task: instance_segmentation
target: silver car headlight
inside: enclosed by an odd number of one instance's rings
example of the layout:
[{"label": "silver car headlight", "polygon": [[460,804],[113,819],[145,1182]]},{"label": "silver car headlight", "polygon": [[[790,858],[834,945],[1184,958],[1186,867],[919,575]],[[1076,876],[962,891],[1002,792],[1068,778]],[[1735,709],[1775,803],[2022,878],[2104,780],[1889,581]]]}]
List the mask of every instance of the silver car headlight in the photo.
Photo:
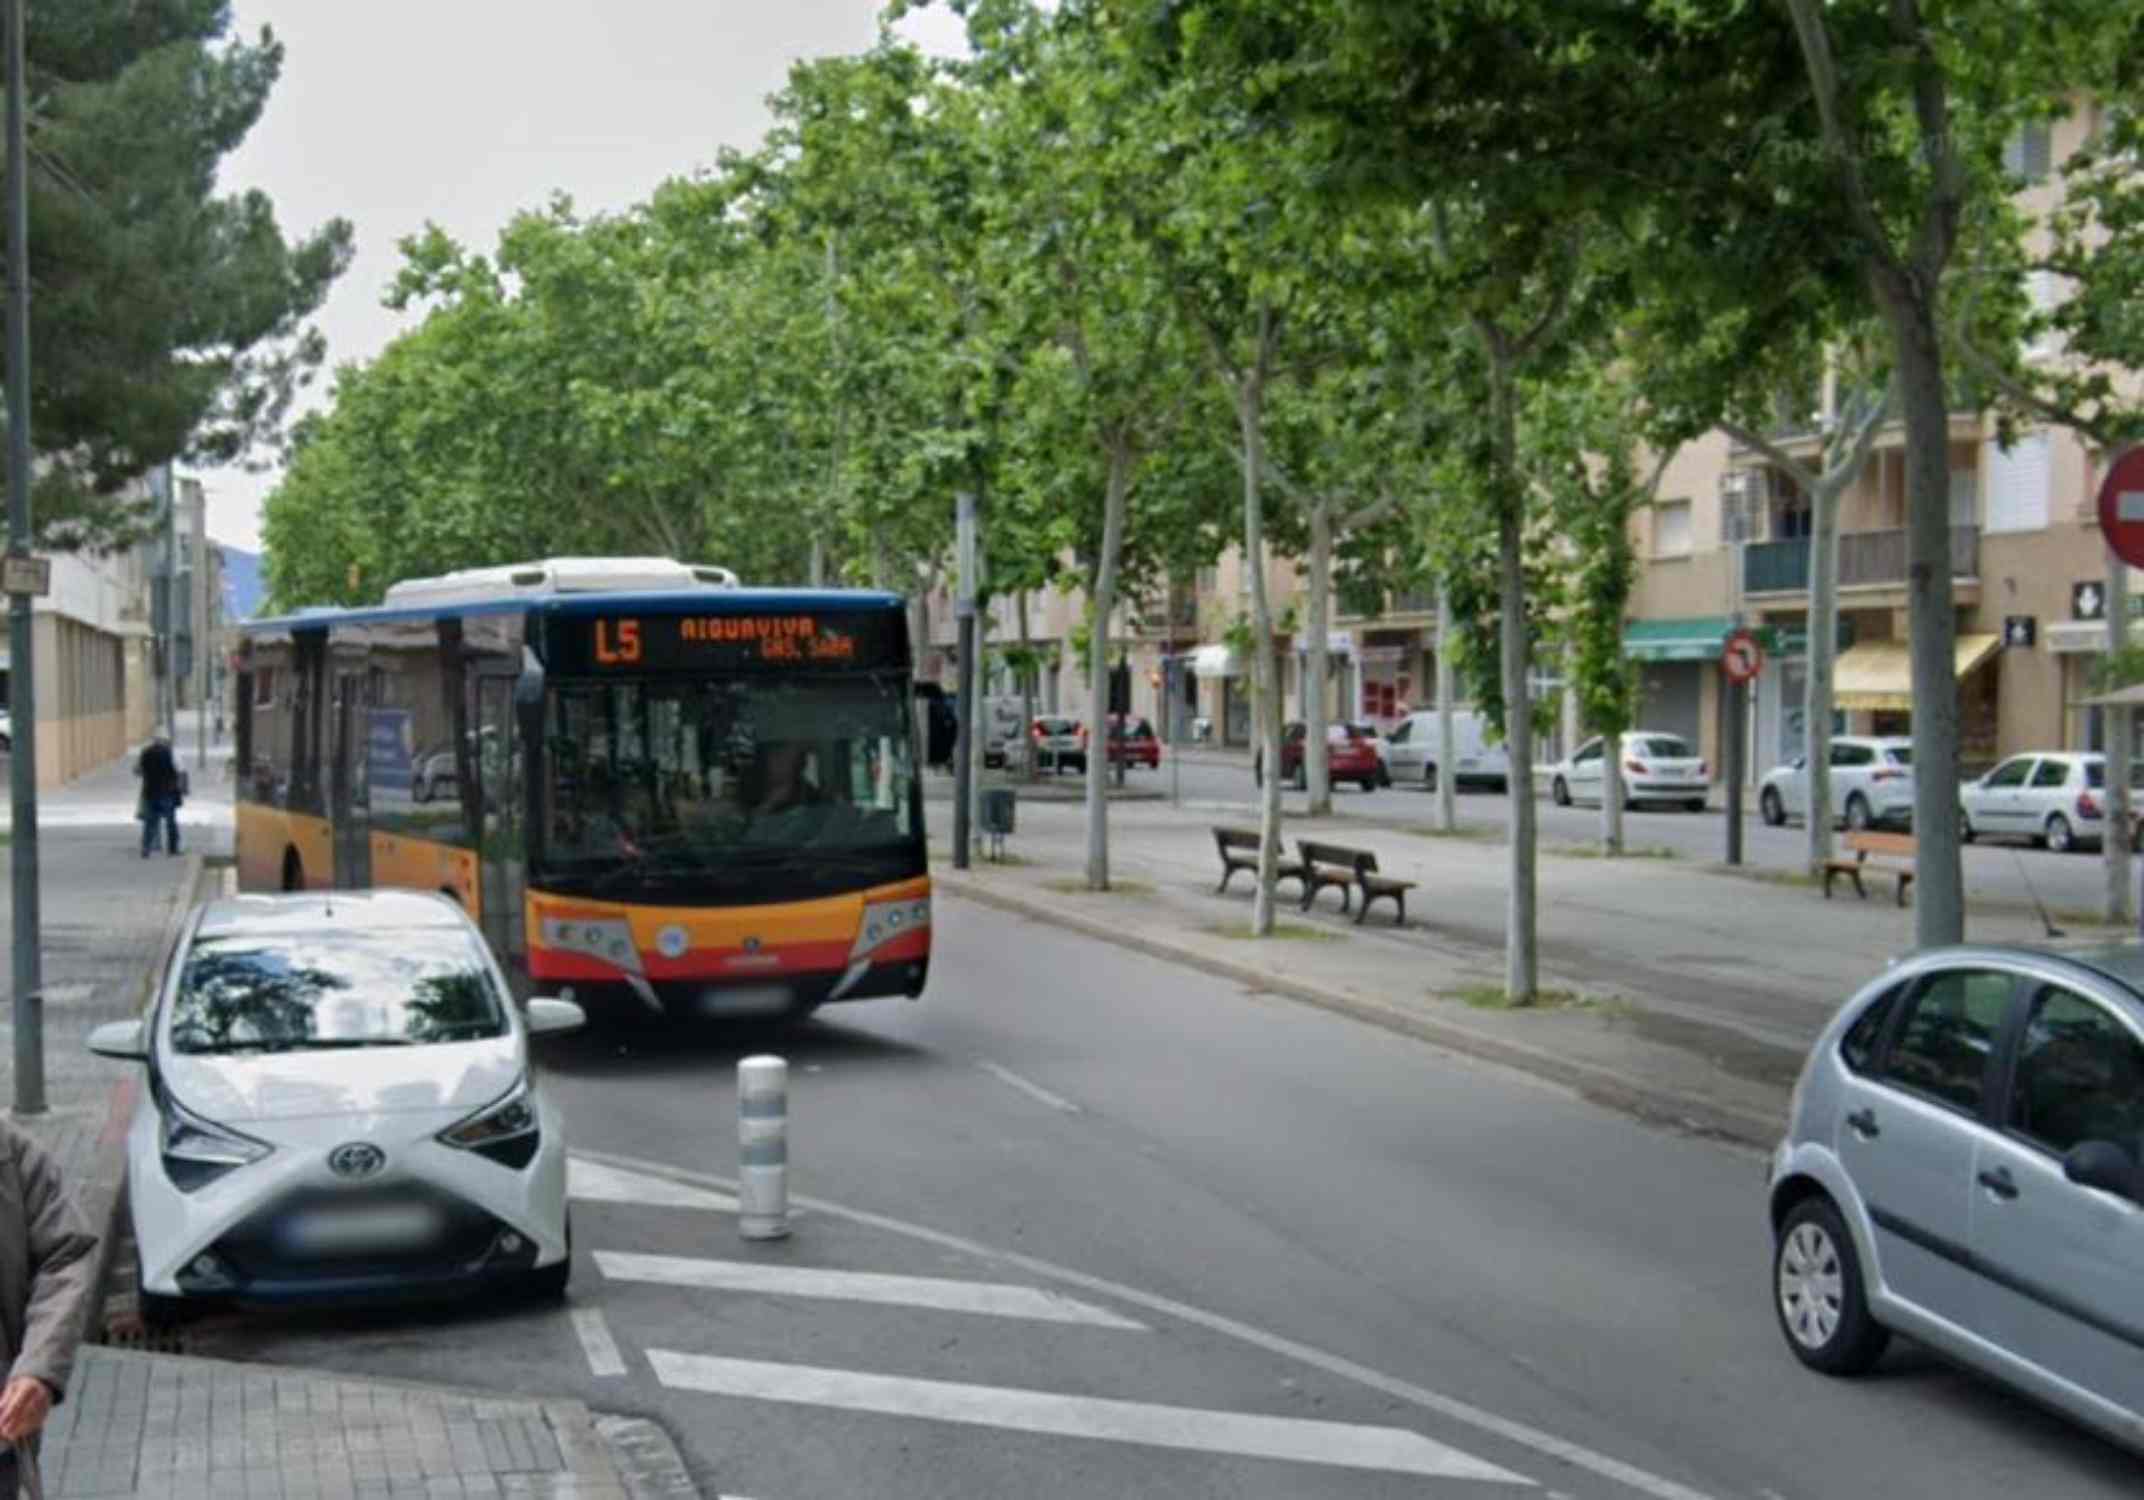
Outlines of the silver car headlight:
[{"label": "silver car headlight", "polygon": [[167,1176],[181,1192],[190,1193],[240,1168],[266,1158],[274,1149],[269,1144],[206,1119],[186,1109],[167,1093],[163,1096],[160,1114],[161,1153]]},{"label": "silver car headlight", "polygon": [[436,1136],[446,1146],[473,1152],[516,1169],[526,1166],[534,1157],[540,1143],[540,1123],[533,1086],[525,1073],[505,1095]]}]

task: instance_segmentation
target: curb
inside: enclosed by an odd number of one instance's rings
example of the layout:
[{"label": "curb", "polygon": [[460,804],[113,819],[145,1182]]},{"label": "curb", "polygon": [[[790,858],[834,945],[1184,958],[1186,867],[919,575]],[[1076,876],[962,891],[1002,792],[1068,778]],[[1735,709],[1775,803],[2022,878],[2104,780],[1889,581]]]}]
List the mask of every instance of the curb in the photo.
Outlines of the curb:
[{"label": "curb", "polygon": [[[116,1250],[121,1239],[120,1216],[124,1202],[126,1140],[140,1086],[140,1073],[135,1066],[111,1088],[89,1178],[77,1190],[78,1202],[99,1238],[93,1296],[85,1304],[82,1327],[74,1330],[78,1342],[84,1340],[104,1313]],[[163,927],[149,962],[137,983],[137,1012],[147,1008],[153,985],[199,895],[206,866],[201,852],[185,854],[186,868],[172,898]]]},{"label": "curb", "polygon": [[612,1415],[594,1415],[593,1424],[631,1500],[700,1500],[701,1492],[686,1467],[669,1433],[653,1420]]},{"label": "curb", "polygon": [[1769,1151],[1786,1124],[1784,1107],[1778,1116],[1756,1114],[1672,1090],[1640,1084],[1618,1073],[1518,1042],[1489,1036],[1358,995],[1281,977],[1255,966],[1219,958],[1181,944],[1129,933],[1107,923],[1021,896],[987,888],[970,876],[946,870],[933,870],[934,886],[974,901],[1267,992],[1280,995],[1464,1055],[1512,1068],[1574,1090],[1585,1098],[1647,1120]]}]

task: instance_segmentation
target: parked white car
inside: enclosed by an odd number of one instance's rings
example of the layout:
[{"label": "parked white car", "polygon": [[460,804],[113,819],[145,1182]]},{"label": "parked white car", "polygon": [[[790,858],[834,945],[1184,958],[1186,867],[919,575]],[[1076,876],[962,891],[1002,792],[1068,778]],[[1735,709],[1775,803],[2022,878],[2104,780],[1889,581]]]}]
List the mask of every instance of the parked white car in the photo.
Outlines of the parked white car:
[{"label": "parked white car", "polygon": [[194,1299],[288,1300],[395,1294],[476,1283],[562,1296],[571,1268],[562,1123],[531,1075],[528,1037],[582,1025],[580,1008],[558,999],[530,999],[524,1018],[474,924],[453,902],[428,892],[376,891],[233,897],[197,907],[167,966],[148,1017],[99,1026],[87,1041],[99,1055],[147,1062],[151,1081],[128,1134],[128,1193],[138,1252],[142,1311],[149,1322],[168,1321]]},{"label": "parked white car", "polygon": [[[1483,785],[1508,790],[1510,769],[1506,747],[1491,738],[1491,729],[1484,714],[1470,710],[1456,710],[1452,713],[1456,764],[1453,771],[1455,786]],[[1387,762],[1394,783],[1417,784],[1432,790],[1439,784],[1440,718],[1435,709],[1410,713],[1388,735]]]},{"label": "parked white car", "polygon": [[1968,842],[1983,835],[2027,838],[2056,852],[2101,844],[2105,825],[2105,760],[2101,754],[2078,752],[2035,752],[2012,756],[1978,779],[1960,788],[1961,834]]},{"label": "parked white car", "polygon": [[[1710,788],[1708,768],[1684,738],[1673,733],[1639,730],[1621,736],[1620,774],[1625,806],[1649,802],[1678,804],[1696,812],[1705,810]],[[1558,805],[1599,805],[1602,798],[1604,739],[1597,735],[1582,744],[1552,771],[1551,796]]]},{"label": "parked white car", "polygon": [[[1852,829],[1865,829],[1886,824],[1911,825],[1915,796],[1911,739],[1850,736],[1835,736],[1829,740],[1829,797],[1832,819]],[[1790,818],[1806,818],[1810,809],[1806,756],[1768,772],[1760,786],[1759,807],[1766,824],[1780,827]]]}]

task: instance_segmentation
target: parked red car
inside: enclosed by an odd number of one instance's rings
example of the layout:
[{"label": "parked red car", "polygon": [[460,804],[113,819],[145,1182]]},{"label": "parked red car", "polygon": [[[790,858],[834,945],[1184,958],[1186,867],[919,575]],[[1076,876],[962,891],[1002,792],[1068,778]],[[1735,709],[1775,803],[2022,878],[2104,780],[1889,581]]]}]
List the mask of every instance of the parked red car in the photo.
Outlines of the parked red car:
[{"label": "parked red car", "polygon": [[[1382,772],[1374,740],[1366,728],[1345,724],[1328,725],[1328,773],[1331,784],[1354,781],[1366,792],[1377,790]],[[1307,789],[1307,769],[1304,756],[1307,726],[1299,720],[1284,725],[1280,758],[1281,778],[1298,789]],[[1262,785],[1262,755],[1254,760],[1254,780]]]},{"label": "parked red car", "polygon": [[1158,769],[1161,757],[1160,741],[1149,721],[1139,716],[1110,715],[1110,764],[1122,762],[1128,766]]}]

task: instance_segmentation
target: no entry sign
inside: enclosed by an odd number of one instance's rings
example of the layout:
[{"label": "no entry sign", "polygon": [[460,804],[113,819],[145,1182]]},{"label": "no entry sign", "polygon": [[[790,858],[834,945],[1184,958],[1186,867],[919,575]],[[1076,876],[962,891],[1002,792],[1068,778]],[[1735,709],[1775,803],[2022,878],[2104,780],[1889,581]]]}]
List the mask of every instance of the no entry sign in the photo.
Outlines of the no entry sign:
[{"label": "no entry sign", "polygon": [[1755,635],[1745,629],[1738,629],[1728,635],[1723,645],[1722,668],[1730,680],[1737,683],[1747,683],[1759,675],[1763,662],[1763,650]]},{"label": "no entry sign", "polygon": [[2144,567],[2144,446],[2130,447],[2116,458],[2101,485],[2098,497],[2099,524],[2109,546],[2116,556],[2132,566]]}]

